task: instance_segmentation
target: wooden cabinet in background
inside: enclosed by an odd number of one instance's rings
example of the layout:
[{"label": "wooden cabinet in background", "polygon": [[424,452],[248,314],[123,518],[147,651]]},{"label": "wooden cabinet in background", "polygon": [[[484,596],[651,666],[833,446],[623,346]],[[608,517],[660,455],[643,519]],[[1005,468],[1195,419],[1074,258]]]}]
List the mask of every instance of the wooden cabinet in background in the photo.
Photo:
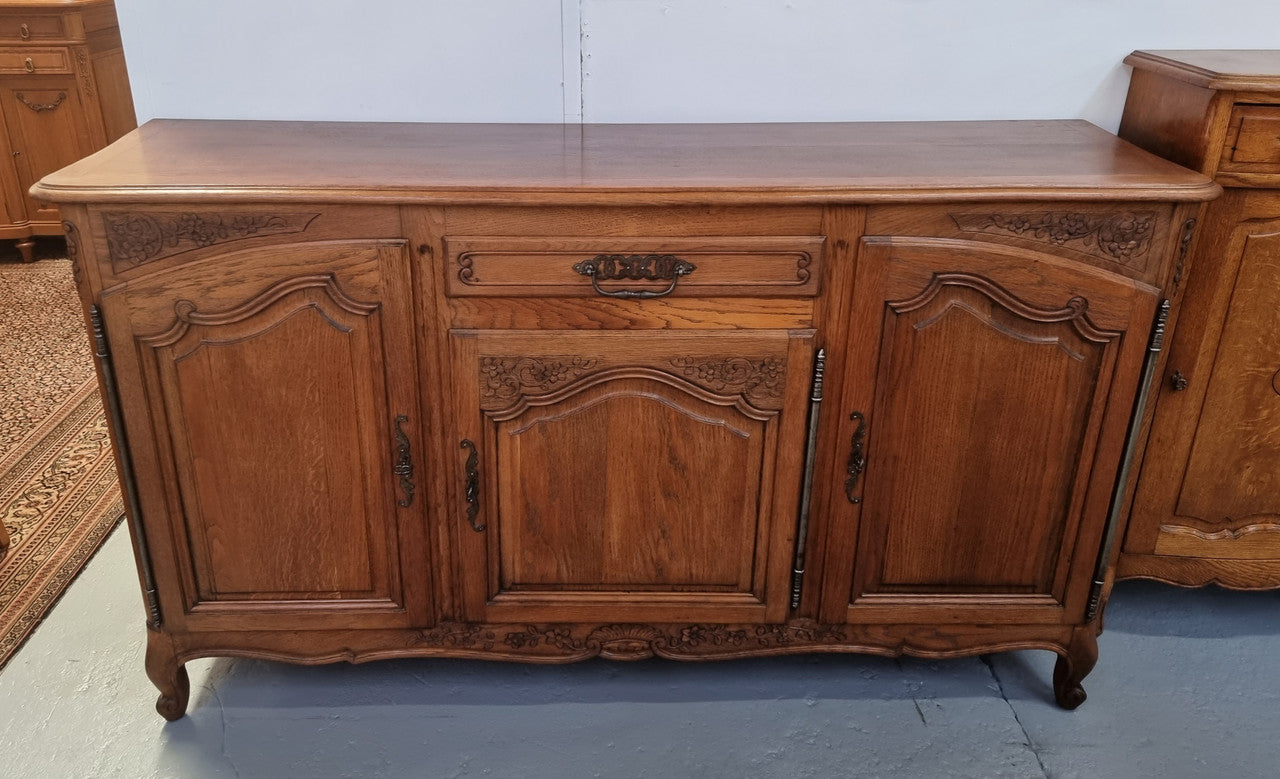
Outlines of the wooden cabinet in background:
[{"label": "wooden cabinet in background", "polygon": [[0,224],[0,239],[15,239],[23,260],[32,261],[33,236],[64,234],[56,205],[30,197],[29,188],[42,177],[100,149],[137,126],[114,6],[111,0],[0,0],[0,198],[3,202],[5,219]]},{"label": "wooden cabinet in background", "polygon": [[147,666],[166,718],[181,717],[187,703],[186,660],[225,653],[313,663],[401,656],[441,656],[564,662],[590,657],[708,659],[822,651],[949,657],[1022,647],[1058,652],[1053,694],[1063,707],[1079,706],[1095,658],[1118,476],[1131,452],[1130,415],[1153,360],[1183,223],[1218,187],[1083,122],[668,126],[355,125],[157,121],[84,163],[45,178],[35,191],[64,207],[84,301],[106,357],[100,364],[149,614]]},{"label": "wooden cabinet in background", "polygon": [[1135,68],[1120,134],[1139,145],[1213,177],[1226,188],[1225,195],[1205,208],[1183,283],[1183,304],[1165,361],[1118,572],[1119,577],[1144,577],[1184,585],[1216,584],[1247,589],[1280,587],[1280,51],[1138,51],[1125,61]]}]

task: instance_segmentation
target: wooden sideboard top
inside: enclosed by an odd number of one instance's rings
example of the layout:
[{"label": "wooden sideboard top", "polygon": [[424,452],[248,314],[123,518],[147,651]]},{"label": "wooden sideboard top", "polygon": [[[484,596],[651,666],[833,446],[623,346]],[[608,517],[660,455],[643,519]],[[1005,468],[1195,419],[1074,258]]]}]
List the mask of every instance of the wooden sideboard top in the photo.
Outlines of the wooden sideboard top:
[{"label": "wooden sideboard top", "polygon": [[1210,180],[1153,156],[1084,121],[916,122],[787,124],[578,125],[540,124],[441,124],[154,120],[98,153],[44,178],[31,189],[34,197],[53,202],[132,202],[154,199],[159,189],[167,200],[310,201],[314,202],[625,203],[633,204],[929,201],[1029,199],[1205,200],[1220,192]]},{"label": "wooden sideboard top", "polygon": [[0,11],[11,9],[52,10],[74,10],[84,7],[108,5],[112,5],[115,0],[0,0]]},{"label": "wooden sideboard top", "polygon": [[1125,63],[1135,68],[1151,71],[1198,86],[1218,90],[1244,90],[1273,91],[1280,90],[1280,50],[1155,50],[1151,51],[1135,51],[1125,59]]}]

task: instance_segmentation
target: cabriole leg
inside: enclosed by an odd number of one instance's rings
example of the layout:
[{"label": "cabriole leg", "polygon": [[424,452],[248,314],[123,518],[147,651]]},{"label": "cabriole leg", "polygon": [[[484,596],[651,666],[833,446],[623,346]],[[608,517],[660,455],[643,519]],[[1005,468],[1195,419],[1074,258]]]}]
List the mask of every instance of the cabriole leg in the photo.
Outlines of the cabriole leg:
[{"label": "cabriole leg", "polygon": [[1070,710],[1075,709],[1086,700],[1087,695],[1081,684],[1083,678],[1089,674],[1095,665],[1098,658],[1097,635],[1095,626],[1091,624],[1074,629],[1071,642],[1065,654],[1060,654],[1054,670],[1054,690],[1057,703],[1063,708]]},{"label": "cabriole leg", "polygon": [[16,247],[20,253],[23,262],[29,263],[34,261],[34,241],[31,237],[27,237],[18,241]]},{"label": "cabriole leg", "polygon": [[161,692],[156,704],[156,709],[166,720],[174,721],[183,717],[187,707],[190,688],[188,675],[184,664],[177,661],[172,642],[169,637],[157,630],[148,630],[145,664],[147,676]]}]

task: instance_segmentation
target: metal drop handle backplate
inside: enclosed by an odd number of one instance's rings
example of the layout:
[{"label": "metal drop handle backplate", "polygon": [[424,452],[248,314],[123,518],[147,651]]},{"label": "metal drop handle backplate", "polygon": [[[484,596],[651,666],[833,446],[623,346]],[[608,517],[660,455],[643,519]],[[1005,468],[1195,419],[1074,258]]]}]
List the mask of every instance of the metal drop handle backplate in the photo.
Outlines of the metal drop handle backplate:
[{"label": "metal drop handle backplate", "polygon": [[[603,296],[626,299],[649,299],[663,297],[674,291],[681,277],[691,274],[697,268],[694,264],[670,254],[633,255],[601,254],[573,265],[573,270],[579,274],[590,278],[595,292]],[[599,284],[600,279],[611,280],[653,281],[669,280],[670,284],[663,290],[605,290]]]},{"label": "metal drop handle backplate", "polygon": [[474,531],[479,532],[486,530],[486,525],[478,519],[479,509],[479,483],[478,454],[475,443],[468,439],[463,439],[459,446],[464,450],[469,450],[469,455],[465,463],[465,488],[466,516],[469,523]]},{"label": "metal drop handle backplate", "polygon": [[399,479],[399,483],[405,498],[396,501],[402,507],[409,507],[413,501],[415,490],[415,485],[413,481],[413,465],[409,440],[401,425],[409,420],[405,414],[400,414],[395,417],[396,460],[393,466],[393,472]]},{"label": "metal drop handle backplate", "polygon": [[855,411],[850,415],[850,419],[859,423],[852,437],[850,452],[846,470],[847,476],[844,486],[847,498],[851,504],[859,504],[863,498],[854,494],[860,478],[866,467],[866,460],[864,448],[867,428],[866,419],[862,413]]}]

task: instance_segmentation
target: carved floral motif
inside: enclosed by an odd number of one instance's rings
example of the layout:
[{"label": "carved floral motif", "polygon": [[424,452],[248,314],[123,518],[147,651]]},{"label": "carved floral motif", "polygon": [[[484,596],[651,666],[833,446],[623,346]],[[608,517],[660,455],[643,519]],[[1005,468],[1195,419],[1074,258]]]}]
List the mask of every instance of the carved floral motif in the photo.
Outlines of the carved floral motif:
[{"label": "carved floral motif", "polygon": [[1152,212],[1054,212],[1050,211],[1007,214],[952,214],[952,220],[965,232],[1002,233],[1061,246],[1077,244],[1079,250],[1132,266],[1137,258],[1143,256],[1152,246],[1157,215]]},{"label": "carved floral motif", "polygon": [[670,364],[681,371],[686,378],[713,391],[728,394],[740,394],[749,399],[756,398],[776,399],[780,397],[785,366],[782,360],[775,358],[756,359],[732,357],[697,358],[675,357],[670,359]]},{"label": "carved floral motif", "polygon": [[92,69],[89,59],[89,55],[87,49],[83,48],[76,48],[77,71],[82,85],[82,91],[86,97],[93,97],[95,94],[95,87]]},{"label": "carved floral motif", "polygon": [[193,249],[254,236],[302,232],[319,214],[240,214],[112,212],[103,215],[109,255],[115,270],[125,269]]},{"label": "carved floral motif", "polygon": [[66,252],[71,264],[75,283],[79,286],[82,281],[82,275],[81,262],[79,256],[79,243],[78,230],[72,222],[63,220],[62,225],[64,231],[66,244]]},{"label": "carved floral motif", "polygon": [[481,397],[483,402],[510,401],[527,392],[547,393],[585,374],[597,365],[597,361],[576,356],[536,357],[487,357],[480,358]]},{"label": "carved floral motif", "polygon": [[421,632],[420,639],[423,644],[435,647],[454,647],[468,649],[493,650],[495,643],[495,633],[485,626],[460,623],[444,623],[432,629]]},{"label": "carved floral motif", "polygon": [[421,633],[421,642],[429,646],[559,656],[580,659],[597,656],[620,660],[638,660],[656,655],[670,658],[723,655],[749,651],[791,647],[837,645],[848,640],[843,626],[806,623],[787,625],[756,625],[744,626],[717,624],[662,625],[616,624],[593,627],[554,624],[544,625],[475,626],[462,623],[447,623]]}]

